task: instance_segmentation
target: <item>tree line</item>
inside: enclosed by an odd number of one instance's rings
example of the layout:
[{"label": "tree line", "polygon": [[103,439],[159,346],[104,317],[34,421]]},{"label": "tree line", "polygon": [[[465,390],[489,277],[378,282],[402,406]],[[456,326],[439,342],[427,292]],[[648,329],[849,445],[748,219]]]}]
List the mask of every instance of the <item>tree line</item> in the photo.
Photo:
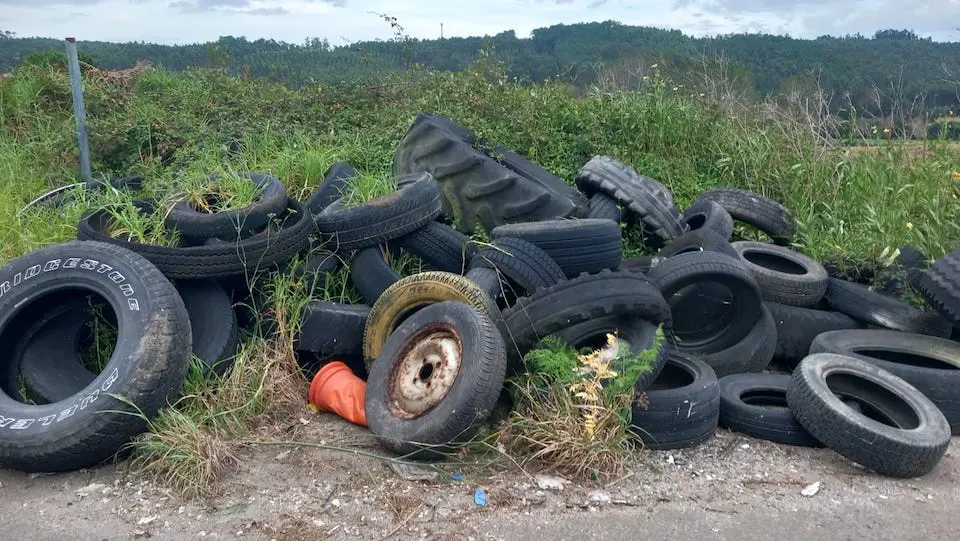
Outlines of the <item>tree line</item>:
[{"label": "tree line", "polygon": [[[884,29],[869,37],[860,34],[802,39],[770,34],[734,34],[705,38],[686,36],[681,31],[626,25],[613,21],[601,22],[551,26],[534,30],[530,38],[519,39],[513,30],[486,37],[419,39],[408,38],[399,28],[396,39],[333,46],[325,39],[311,38],[299,43],[225,36],[213,42],[178,45],[165,45],[142,42],[117,43],[93,41],[79,41],[79,49],[100,68],[124,69],[143,59],[175,71],[196,67],[219,68],[266,78],[293,86],[371,79],[416,65],[433,69],[457,71],[467,69],[482,53],[491,60],[502,63],[508,76],[522,82],[561,78],[583,88],[611,81],[622,86],[641,85],[653,65],[675,80],[699,81],[721,75],[740,92],[759,97],[818,87],[831,94],[833,109],[851,106],[865,113],[882,116],[899,103],[922,101],[928,109],[959,109],[960,43],[942,43],[919,37],[910,30]],[[8,71],[34,54],[63,49],[62,41],[48,38],[18,37],[10,31],[0,30],[0,71]]]}]

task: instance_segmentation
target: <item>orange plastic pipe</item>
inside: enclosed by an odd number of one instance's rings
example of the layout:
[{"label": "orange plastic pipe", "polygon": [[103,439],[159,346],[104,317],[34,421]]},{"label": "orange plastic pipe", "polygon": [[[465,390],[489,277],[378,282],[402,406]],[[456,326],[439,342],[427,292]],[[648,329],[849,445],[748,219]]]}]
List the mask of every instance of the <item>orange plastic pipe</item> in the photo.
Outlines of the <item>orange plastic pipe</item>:
[{"label": "orange plastic pipe", "polygon": [[366,427],[367,425],[364,406],[366,382],[354,375],[348,366],[340,361],[334,361],[327,364],[320,369],[312,380],[309,392],[309,401],[321,411],[334,413],[355,424]]}]

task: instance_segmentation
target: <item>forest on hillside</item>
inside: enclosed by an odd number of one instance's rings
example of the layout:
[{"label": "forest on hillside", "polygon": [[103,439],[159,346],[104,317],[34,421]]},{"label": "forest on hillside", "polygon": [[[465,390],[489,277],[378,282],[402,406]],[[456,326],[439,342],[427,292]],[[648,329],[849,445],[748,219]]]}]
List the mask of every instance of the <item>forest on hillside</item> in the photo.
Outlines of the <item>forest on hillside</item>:
[{"label": "forest on hillside", "polygon": [[[612,21],[552,26],[534,30],[530,38],[519,39],[512,30],[494,36],[421,40],[408,38],[393,20],[397,35],[393,40],[360,42],[334,47],[327,40],[312,38],[303,43],[225,36],[214,42],[183,45],[164,45],[141,42],[120,43],[81,41],[78,46],[85,59],[102,68],[123,69],[142,59],[175,71],[196,67],[214,67],[267,78],[293,86],[365,80],[418,65],[433,69],[457,71],[467,68],[480,56],[503,64],[509,76],[523,82],[561,77],[579,87],[606,86],[629,89],[643,85],[653,65],[672,80],[695,88],[722,78],[725,87],[746,98],[788,94],[794,90],[812,90],[820,86],[830,97],[830,109],[834,112],[854,107],[859,115],[890,116],[895,108],[922,106],[928,113],[941,114],[960,107],[960,43],[941,43],[919,37],[910,30],[880,30],[873,35],[825,36],[811,40],[764,34],[739,34],[697,39],[679,31],[626,25]],[[0,71],[9,71],[31,55],[64,48],[61,40],[18,36],[0,28]]]}]

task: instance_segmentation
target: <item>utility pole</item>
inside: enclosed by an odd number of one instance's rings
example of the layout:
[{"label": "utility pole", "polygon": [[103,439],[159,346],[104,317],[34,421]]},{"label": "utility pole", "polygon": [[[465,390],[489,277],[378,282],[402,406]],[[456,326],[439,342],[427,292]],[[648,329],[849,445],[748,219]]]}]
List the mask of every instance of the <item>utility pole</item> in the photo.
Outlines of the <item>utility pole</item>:
[{"label": "utility pole", "polygon": [[76,41],[74,37],[67,37],[66,42],[66,47],[75,118],[77,126],[81,173],[88,188],[93,186],[90,159],[88,135],[85,120],[85,109],[83,97],[82,84]]},{"label": "utility pole", "polygon": [[441,29],[441,39],[443,39],[443,24],[441,21],[440,25]]}]

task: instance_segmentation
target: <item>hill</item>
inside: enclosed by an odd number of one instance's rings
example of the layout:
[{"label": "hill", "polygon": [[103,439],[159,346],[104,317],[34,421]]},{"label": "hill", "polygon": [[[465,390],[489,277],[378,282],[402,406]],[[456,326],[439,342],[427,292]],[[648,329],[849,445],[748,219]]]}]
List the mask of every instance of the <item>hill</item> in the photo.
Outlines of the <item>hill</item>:
[{"label": "hill", "polygon": [[[739,97],[765,97],[821,87],[828,93],[830,110],[837,112],[852,104],[861,115],[882,116],[913,113],[918,105],[941,112],[960,107],[957,92],[960,75],[960,43],[941,43],[921,38],[909,30],[880,30],[870,37],[859,35],[837,37],[825,36],[812,40],[765,34],[738,34],[709,38],[695,38],[678,31],[605,22],[554,26],[534,30],[530,38],[518,38],[512,30],[494,36],[424,40],[408,38],[399,26],[395,40],[359,42],[337,47],[315,37],[301,44],[225,36],[214,42],[172,46],[140,42],[122,43],[82,41],[79,48],[99,66],[112,69],[127,68],[144,59],[176,72],[195,67],[220,67],[234,73],[246,73],[289,85],[322,84],[371,79],[416,65],[446,71],[462,71],[484,51],[489,60],[503,63],[509,76],[523,82],[560,78],[584,89],[598,84],[630,89],[643,86],[650,67],[655,64],[673,81],[701,91],[719,81]],[[12,37],[0,40],[0,71],[8,71],[29,54],[63,47],[58,39]]]}]

